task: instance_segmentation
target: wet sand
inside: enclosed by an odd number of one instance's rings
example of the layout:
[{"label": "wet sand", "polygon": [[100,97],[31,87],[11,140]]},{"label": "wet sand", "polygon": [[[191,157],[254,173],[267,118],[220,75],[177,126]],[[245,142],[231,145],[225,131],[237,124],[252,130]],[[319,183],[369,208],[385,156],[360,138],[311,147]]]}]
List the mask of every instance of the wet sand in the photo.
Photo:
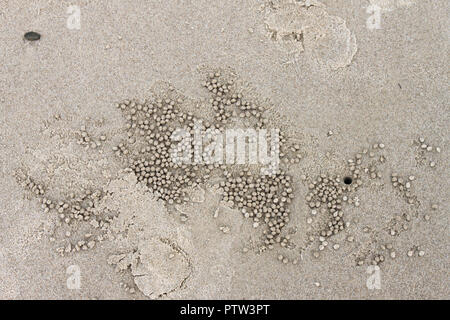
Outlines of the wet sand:
[{"label": "wet sand", "polygon": [[[297,3],[286,1],[254,1],[213,3],[204,0],[153,3],[116,1],[79,1],[80,29],[68,29],[70,1],[9,2],[0,4],[0,113],[0,172],[2,184],[0,198],[0,299],[426,299],[449,299],[449,242],[448,231],[449,165],[448,48],[448,1],[345,0]],[[234,73],[243,92],[270,108],[266,115],[290,133],[290,139],[300,145],[301,162],[288,166],[295,185],[291,219],[284,231],[291,235],[292,248],[277,246],[261,253],[261,228],[252,228],[252,222],[220,202],[220,195],[207,185],[197,200],[176,209],[168,209],[139,184],[112,149],[124,139],[126,120],[114,104],[127,99],[147,100],[161,82],[168,83],[194,104],[207,106],[209,97],[202,85],[207,68]],[[380,177],[366,180],[352,196],[353,203],[344,208],[348,228],[330,239],[325,249],[320,251],[319,226],[323,217],[312,215],[306,199],[309,182],[324,174],[344,176],[349,173],[347,161],[366,148],[372,150],[375,144],[386,146],[380,151],[385,160],[376,166]],[[87,189],[99,189],[108,194],[98,202],[97,211],[115,216],[103,239],[87,250],[60,254],[59,248],[73,247],[85,234],[103,227],[64,225],[55,213],[45,213],[37,198],[18,183],[17,176],[23,173],[44,185],[49,198],[60,199]],[[414,204],[392,182],[392,172],[411,182]],[[83,125],[93,139],[106,138],[95,151],[78,143]],[[374,272],[370,265],[378,255],[384,255],[379,267],[380,289],[366,284]],[[74,275],[69,266],[77,266],[80,276],[80,289],[69,289],[67,280]],[[42,34],[37,42],[24,41],[23,34],[31,30]],[[380,18],[377,28],[366,20],[379,10]],[[289,262],[279,261],[280,255]]]}]

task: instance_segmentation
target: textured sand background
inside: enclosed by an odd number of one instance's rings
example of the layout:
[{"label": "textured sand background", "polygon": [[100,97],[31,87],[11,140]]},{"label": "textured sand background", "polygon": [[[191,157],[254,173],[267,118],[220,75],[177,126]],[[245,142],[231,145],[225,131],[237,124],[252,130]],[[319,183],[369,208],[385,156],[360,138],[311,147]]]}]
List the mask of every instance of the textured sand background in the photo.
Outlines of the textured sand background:
[{"label": "textured sand background", "polygon": [[[302,298],[435,299],[449,298],[449,134],[450,114],[448,88],[449,41],[449,2],[444,0],[401,1],[324,0],[319,4],[311,0],[303,7],[283,1],[120,1],[0,1],[0,173],[0,299],[59,298],[70,299],[147,298],[187,279],[181,287],[164,298],[255,298],[294,299]],[[296,137],[304,157],[293,170],[296,181],[294,209],[289,227],[298,228],[293,239],[299,244],[295,250],[277,248],[260,254],[250,246],[258,239],[250,223],[234,211],[222,207],[218,219],[212,217],[220,200],[207,190],[204,202],[192,204],[184,209],[190,220],[182,224],[176,213],[170,214],[135,184],[132,177],[123,173],[110,148],[119,142],[114,137],[122,132],[124,121],[113,104],[128,98],[146,99],[156,81],[166,81],[192,99],[207,99],[200,85],[203,78],[199,65],[217,68],[230,68],[253,88],[258,95],[267,99],[298,133]],[[361,206],[348,209],[349,219],[354,222],[348,232],[356,238],[350,244],[343,235],[332,241],[340,244],[339,251],[328,248],[315,260],[310,249],[300,250],[309,227],[306,222],[310,211],[304,201],[308,189],[298,178],[303,174],[314,177],[322,173],[345,172],[345,161],[361,149],[380,142],[384,143],[387,162],[381,169],[382,178],[357,191]],[[129,229],[127,237],[102,242],[93,249],[61,257],[55,248],[67,245],[67,240],[49,241],[50,237],[65,231],[57,227],[57,217],[43,213],[37,200],[26,193],[13,176],[18,168],[45,184],[55,198],[87,187],[117,190],[101,205],[119,212],[124,224],[114,226],[117,233]],[[355,266],[355,254],[383,243],[392,243],[397,254],[396,259],[387,259],[381,266],[381,290],[368,290],[366,266]],[[414,191],[421,204],[413,210],[393,191],[389,176],[394,171],[404,176],[415,175]],[[108,135],[104,153],[87,152],[76,143],[76,132],[85,124],[94,136]],[[115,256],[133,252],[138,247],[142,264],[117,273],[111,262]],[[414,217],[405,233],[392,237],[386,230],[393,216],[409,212]],[[166,261],[170,251],[154,238],[155,234],[177,240],[177,244],[183,251],[172,264]],[[81,30],[69,30],[66,25],[69,5],[78,5],[81,13]],[[381,29],[367,29],[367,7],[371,4],[381,8]],[[80,266],[81,289],[68,290],[66,269],[71,265]],[[440,153],[420,153],[412,143],[422,136],[432,146],[442,148]],[[23,34],[31,30],[41,33],[43,38],[31,44],[23,40]],[[298,264],[284,264],[277,260],[278,253],[299,260]],[[425,255],[408,257],[407,251],[418,245]],[[218,227],[225,223],[232,231],[225,235]],[[133,295],[122,288],[121,282],[137,291]]]}]

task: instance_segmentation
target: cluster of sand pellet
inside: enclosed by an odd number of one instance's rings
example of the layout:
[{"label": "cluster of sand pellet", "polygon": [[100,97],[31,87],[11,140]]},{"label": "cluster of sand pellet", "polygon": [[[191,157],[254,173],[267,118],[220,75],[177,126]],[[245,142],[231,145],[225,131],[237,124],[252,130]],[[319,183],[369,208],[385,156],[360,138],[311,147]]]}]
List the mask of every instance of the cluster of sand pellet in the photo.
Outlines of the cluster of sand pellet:
[{"label": "cluster of sand pellet", "polygon": [[[297,183],[290,171],[301,159],[299,144],[279,130],[280,144],[277,148],[281,160],[280,167],[263,172],[260,165],[192,162],[183,162],[182,158],[174,155],[174,151],[191,150],[188,156],[194,158],[199,147],[194,140],[185,143],[173,138],[175,133],[181,129],[193,136],[196,132],[196,124],[202,122],[205,132],[224,134],[227,129],[245,125],[249,128],[260,129],[273,128],[274,123],[263,106],[244,95],[235,81],[217,71],[206,73],[202,85],[210,96],[205,104],[208,110],[203,117],[186,108],[185,98],[172,87],[143,101],[128,99],[115,105],[125,119],[125,136],[119,135],[120,142],[110,147],[113,155],[122,163],[124,172],[136,178],[127,182],[140,185],[137,200],[148,197],[151,207],[161,215],[168,215],[168,209],[176,209],[180,214],[179,222],[186,223],[189,218],[182,206],[188,203],[202,203],[205,198],[203,187],[207,185],[218,192],[221,202],[251,222],[252,230],[259,234],[258,253],[270,249],[295,250],[299,244],[302,251],[314,244],[310,251],[317,260],[329,246],[337,251],[342,245],[333,238],[347,229],[346,210],[347,206],[360,207],[358,190],[373,181],[382,180],[386,174],[384,166],[387,162],[384,143],[376,143],[358,152],[346,162],[345,171],[324,173],[314,178],[301,175],[300,180],[309,188],[304,198],[309,211],[306,223],[315,226],[308,234],[306,243],[296,243],[285,229],[293,218],[291,206],[297,195],[294,187]],[[101,241],[122,239],[124,232],[131,251],[110,256],[109,262],[119,272],[130,270],[132,275],[146,275],[135,279],[135,283],[121,285],[127,292],[133,293],[138,289],[147,296],[161,297],[181,288],[192,272],[191,261],[182,248],[170,240],[175,234],[174,222],[160,221],[170,231],[165,236],[153,231],[143,237],[131,234],[141,232],[144,220],[136,221],[133,211],[125,217],[120,213],[132,205],[119,191],[127,187],[108,186],[71,193],[67,198],[57,199],[49,196],[45,187],[35,181],[25,173],[18,171],[17,180],[28,190],[38,198],[45,213],[58,215],[60,226],[68,226],[62,237],[65,244],[55,249],[62,255],[95,248]],[[355,254],[355,265],[360,266],[366,264],[379,265],[389,259],[394,260],[399,254],[394,241],[370,243]],[[419,206],[412,184],[417,177],[410,175],[403,179],[397,172],[390,172],[391,183],[398,196],[405,199],[409,206]],[[105,134],[94,140],[83,125],[77,134],[78,142],[88,152],[109,146]],[[406,213],[394,217],[389,224],[380,228],[393,237],[410,229],[411,214]],[[154,254],[170,264],[175,268],[167,274],[159,264],[155,264],[149,248],[156,248]],[[416,143],[420,153],[435,151],[439,153],[440,147],[432,148],[421,138]],[[276,257],[280,262],[297,264],[302,257],[288,258],[289,254],[277,253]],[[426,252],[418,245],[414,245],[407,252],[408,256],[423,256]],[[162,281],[156,286],[149,281],[151,272],[156,272]],[[219,229],[224,235],[232,232],[230,225],[220,225]],[[346,234],[346,242],[358,241],[354,234]],[[376,232],[364,226],[363,233]],[[217,218],[220,210],[219,206],[212,217]],[[55,235],[50,241],[61,241]],[[425,215],[424,220],[428,221],[431,216]],[[193,191],[202,190],[202,194]],[[249,252],[245,246],[243,252]]]},{"label": "cluster of sand pellet", "polygon": [[[293,197],[293,190],[290,176],[282,170],[276,170],[270,175],[260,175],[255,168],[247,168],[226,170],[232,165],[217,163],[203,164],[194,163],[190,164],[174,162],[172,150],[175,146],[171,138],[177,128],[183,128],[193,135],[195,122],[201,120],[205,122],[205,131],[214,130],[223,133],[227,126],[232,126],[234,119],[253,119],[253,128],[266,128],[269,121],[263,114],[264,109],[245,99],[235,88],[232,80],[222,81],[220,72],[212,72],[207,75],[207,80],[202,84],[212,95],[209,102],[214,113],[213,119],[200,119],[192,114],[181,110],[182,98],[174,99],[159,97],[149,102],[140,103],[132,100],[128,100],[118,104],[117,108],[123,112],[127,122],[128,138],[125,149],[130,150],[126,155],[130,168],[137,178],[169,205],[183,203],[188,199],[183,190],[189,187],[202,184],[213,175],[218,175],[224,180],[219,184],[224,201],[239,209],[245,217],[252,219],[255,228],[262,224],[267,225],[264,242],[271,249],[275,243],[282,243],[281,230],[289,221],[290,211],[288,207]],[[287,139],[280,133],[280,157],[288,163],[294,164],[300,162],[299,147],[295,145],[286,151],[283,144]],[[195,147],[195,143],[192,147],[192,157],[194,157]],[[293,158],[288,158],[287,153],[292,154]]]},{"label": "cluster of sand pellet", "polygon": [[[126,119],[127,138],[112,149],[116,156],[123,161],[126,171],[132,172],[136,177],[138,182],[143,183],[151,193],[168,205],[182,204],[189,200],[186,188],[202,185],[212,176],[219,177],[221,181],[218,186],[222,196],[222,200],[232,207],[239,209],[244,217],[251,218],[254,228],[264,225],[262,250],[267,248],[271,249],[276,243],[286,246],[286,240],[281,236],[282,230],[289,222],[290,211],[289,206],[294,196],[294,192],[290,175],[282,169],[276,168],[266,174],[261,174],[260,165],[232,165],[220,163],[213,163],[206,165],[202,163],[182,163],[174,161],[172,149],[177,148],[177,142],[172,139],[174,132],[181,128],[194,135],[195,121],[204,120],[205,131],[212,130],[223,134],[226,128],[239,125],[241,119],[248,119],[250,127],[257,129],[267,128],[269,121],[264,115],[264,108],[246,100],[236,87],[233,80],[222,80],[220,72],[211,72],[206,75],[206,80],[203,84],[211,96],[209,103],[214,115],[212,119],[202,119],[182,109],[183,97],[174,98],[169,96],[174,92],[173,86],[160,96],[155,96],[144,102],[126,100],[116,105]],[[95,247],[95,241],[104,241],[104,235],[110,224],[112,215],[99,212],[98,204],[106,194],[101,190],[86,190],[79,194],[71,193],[67,199],[52,199],[44,194],[44,188],[33,183],[30,177],[23,175],[24,184],[39,196],[44,212],[55,212],[62,222],[73,228],[80,223],[99,232],[88,233],[79,239],[74,239],[65,246],[57,249],[62,255]],[[300,162],[299,146],[293,143],[289,148],[285,135],[280,131],[280,145],[275,147],[286,164],[295,164]],[[96,149],[107,139],[103,134],[96,142],[87,132],[83,125],[78,133],[79,138],[78,143],[87,148]],[[193,143],[192,156],[196,147]]]}]

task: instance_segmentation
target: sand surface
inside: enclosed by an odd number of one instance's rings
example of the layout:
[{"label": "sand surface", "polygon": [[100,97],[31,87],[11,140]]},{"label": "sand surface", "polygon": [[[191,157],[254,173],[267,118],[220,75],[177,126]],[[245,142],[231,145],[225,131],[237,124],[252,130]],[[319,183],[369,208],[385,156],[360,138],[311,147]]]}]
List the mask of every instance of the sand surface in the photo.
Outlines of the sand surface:
[{"label": "sand surface", "polygon": [[[225,1],[188,0],[170,1],[116,0],[100,1],[0,1],[0,229],[0,299],[414,299],[450,299],[449,280],[450,113],[448,88],[449,42],[449,2],[445,0],[332,0],[312,1],[265,0]],[[187,204],[167,207],[125,170],[126,164],[111,150],[125,138],[125,119],[115,104],[128,99],[146,100],[157,92],[166,92],[169,84],[188,101],[186,108],[199,112],[208,106],[209,95],[201,85],[208,69],[235,76],[240,91],[267,107],[266,115],[273,123],[285,129],[300,147],[301,162],[288,166],[294,191],[290,220],[283,232],[290,235],[290,246],[261,250],[261,228],[255,228],[242,214],[221,202],[219,192],[209,184],[191,190]],[[319,249],[318,226],[323,218],[312,214],[307,202],[308,184],[321,174],[348,175],[348,160],[366,148],[384,158],[376,167],[379,178],[366,178],[344,210],[348,228],[329,239],[324,251]],[[95,222],[78,225],[65,224],[54,211],[44,212],[38,198],[20,184],[25,176],[45,186],[46,198],[59,199],[88,190],[100,190],[104,195],[95,202],[95,215],[112,217],[107,226],[95,226]],[[391,181],[392,172],[411,182],[412,205]],[[106,137],[95,150],[78,144],[83,125],[94,140]],[[80,11],[80,29],[69,28],[67,19],[74,13],[67,8],[75,4]],[[94,247],[78,251],[73,247],[90,232],[96,238]],[[23,34],[30,30],[41,33],[40,41],[24,41]],[[378,289],[367,285],[367,280],[376,273],[380,276]],[[375,272],[371,263],[380,254],[384,259]],[[71,288],[69,281],[79,274],[79,288]],[[378,12],[380,20],[375,28],[370,17]]]}]

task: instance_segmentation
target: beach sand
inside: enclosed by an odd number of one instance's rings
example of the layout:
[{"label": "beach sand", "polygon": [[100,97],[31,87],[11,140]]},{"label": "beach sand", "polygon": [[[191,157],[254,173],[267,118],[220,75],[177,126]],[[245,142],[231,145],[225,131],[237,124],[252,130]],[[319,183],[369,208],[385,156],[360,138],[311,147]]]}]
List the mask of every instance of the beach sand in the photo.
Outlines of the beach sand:
[{"label": "beach sand", "polygon": [[[0,299],[449,299],[449,180],[450,120],[448,85],[449,45],[449,2],[444,0],[400,1],[329,0],[298,2],[283,1],[126,1],[120,0],[98,1],[1,1],[0,7],[0,229]],[[165,207],[129,173],[111,149],[124,139],[126,121],[114,104],[128,99],[147,100],[158,87],[168,83],[191,102],[191,107],[208,104],[209,94],[200,84],[205,80],[205,70],[223,70],[235,76],[239,86],[271,108],[265,114],[291,134],[291,139],[300,145],[301,162],[288,167],[293,179],[294,198],[289,222],[283,231],[290,234],[292,246],[260,251],[261,231],[240,213],[221,203],[219,195],[208,185],[194,192],[197,199],[175,209]],[[367,180],[352,196],[355,204],[344,207],[348,228],[329,239],[325,250],[319,250],[316,221],[307,202],[308,182],[302,181],[303,174],[313,181],[321,174],[348,175],[347,160],[365,148],[372,149],[374,144],[382,145],[383,163],[376,168],[381,177]],[[72,246],[92,230],[89,224],[80,227],[63,224],[55,212],[44,213],[37,198],[18,183],[22,174],[44,185],[49,198],[60,199],[87,189],[101,189],[107,195],[98,202],[96,212],[106,212],[117,217],[105,230],[106,237],[87,250],[60,255],[58,248]],[[411,180],[414,205],[407,203],[403,193],[393,187],[392,172]],[[106,138],[95,151],[77,143],[82,126],[95,139]],[[42,34],[40,40],[31,42],[22,37],[28,30]],[[375,271],[371,259],[381,254],[384,258]],[[380,283],[369,282],[376,276]]]}]

